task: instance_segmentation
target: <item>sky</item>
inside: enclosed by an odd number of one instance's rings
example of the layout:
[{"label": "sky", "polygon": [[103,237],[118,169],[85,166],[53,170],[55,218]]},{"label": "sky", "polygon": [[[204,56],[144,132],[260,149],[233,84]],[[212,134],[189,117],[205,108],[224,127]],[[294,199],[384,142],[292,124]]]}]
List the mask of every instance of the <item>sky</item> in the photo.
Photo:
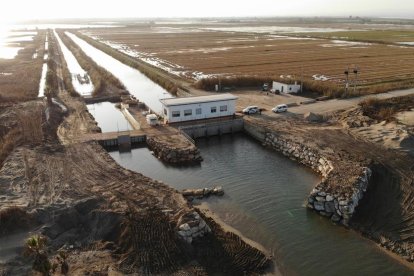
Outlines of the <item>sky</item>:
[{"label": "sky", "polygon": [[32,19],[79,18],[113,18],[183,17],[236,17],[277,16],[283,17],[288,16],[343,16],[384,17],[414,18],[414,0],[253,0],[207,0],[203,1],[193,0],[120,0],[110,1],[102,0],[98,1],[86,0],[13,0],[4,1],[0,10],[0,22],[11,22]]}]

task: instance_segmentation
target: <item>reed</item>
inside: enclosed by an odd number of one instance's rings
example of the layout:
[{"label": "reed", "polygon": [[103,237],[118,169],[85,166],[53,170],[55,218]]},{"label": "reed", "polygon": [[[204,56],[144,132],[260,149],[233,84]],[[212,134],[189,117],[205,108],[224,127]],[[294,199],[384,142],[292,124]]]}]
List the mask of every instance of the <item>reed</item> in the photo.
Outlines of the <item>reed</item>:
[{"label": "reed", "polygon": [[136,69],[142,73],[150,79],[171,93],[171,94],[176,95],[178,90],[178,87],[176,83],[156,71],[160,69],[147,64],[144,65],[139,61],[125,54],[114,49],[109,46],[95,40],[83,34],[76,32],[76,35],[90,44],[109,55],[123,63],[131,67]]},{"label": "reed", "polygon": [[120,90],[125,90],[125,87],[119,79],[99,65],[92,59],[85,54],[63,31],[58,31],[59,35],[63,42],[74,55],[82,68],[87,72],[91,79],[94,87],[93,95],[96,96],[103,93],[112,86]]}]

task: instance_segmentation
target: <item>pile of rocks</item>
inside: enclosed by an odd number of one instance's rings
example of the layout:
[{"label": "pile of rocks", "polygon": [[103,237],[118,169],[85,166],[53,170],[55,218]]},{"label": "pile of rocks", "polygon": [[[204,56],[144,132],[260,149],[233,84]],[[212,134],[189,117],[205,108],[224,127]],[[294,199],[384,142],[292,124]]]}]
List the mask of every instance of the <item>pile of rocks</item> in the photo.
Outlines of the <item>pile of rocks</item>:
[{"label": "pile of rocks", "polygon": [[308,199],[307,207],[316,211],[320,214],[324,216],[329,217],[332,221],[346,225],[347,225],[350,219],[354,213],[355,209],[362,198],[367,189],[372,172],[369,168],[364,168],[363,173],[352,188],[354,192],[349,196],[345,196],[340,194],[328,193],[322,190],[320,185],[313,189]]},{"label": "pile of rocks", "polygon": [[185,241],[190,244],[191,244],[194,239],[200,238],[211,232],[211,229],[207,224],[200,216],[195,210],[194,212],[190,214],[185,217],[185,222],[180,224],[178,227],[178,235]]},{"label": "pile of rocks", "polygon": [[185,189],[182,191],[182,195],[188,199],[190,198],[194,198],[201,199],[205,197],[209,197],[211,195],[215,195],[220,196],[224,195],[224,191],[222,187],[220,186],[216,186],[212,188],[194,189]]},{"label": "pile of rocks", "polygon": [[305,145],[298,143],[294,141],[283,138],[273,133],[266,133],[264,145],[271,147],[282,153],[284,155],[305,165],[311,168],[315,171],[319,173],[326,178],[333,169],[332,163],[327,158],[323,156],[313,149]]},{"label": "pile of rocks", "polygon": [[203,160],[197,147],[193,145],[191,146],[186,145],[185,147],[179,147],[164,143],[160,140],[156,139],[153,137],[147,137],[146,141],[149,147],[154,153],[156,157],[168,163],[177,164],[199,162]]},{"label": "pile of rocks", "polygon": [[[372,173],[370,169],[366,167],[361,168],[361,170],[355,170],[358,174],[355,181],[345,194],[343,191],[341,185],[327,185],[331,181],[338,181],[337,179],[333,180],[331,178],[332,172],[336,170],[336,174],[340,168],[335,168],[332,162],[325,156],[316,149],[310,147],[280,136],[274,133],[266,133],[264,145],[271,147],[279,151],[286,156],[303,164],[311,168],[322,175],[323,179],[312,191],[308,198],[307,207],[316,211],[323,216],[329,217],[333,221],[347,225],[354,212],[356,207],[363,196],[369,184],[370,178]],[[353,176],[351,171],[349,176]]]}]

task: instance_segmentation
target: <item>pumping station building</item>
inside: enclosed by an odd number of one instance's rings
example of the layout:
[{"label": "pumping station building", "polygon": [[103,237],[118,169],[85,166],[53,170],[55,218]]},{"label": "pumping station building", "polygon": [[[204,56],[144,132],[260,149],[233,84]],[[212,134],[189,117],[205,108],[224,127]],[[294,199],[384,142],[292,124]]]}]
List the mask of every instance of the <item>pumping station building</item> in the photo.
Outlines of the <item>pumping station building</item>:
[{"label": "pumping station building", "polygon": [[207,119],[212,118],[232,116],[235,112],[235,108],[237,97],[231,94],[228,93],[224,94],[217,94],[204,96],[177,98],[169,98],[160,100],[162,105],[164,120],[167,123],[174,123],[188,121]]}]

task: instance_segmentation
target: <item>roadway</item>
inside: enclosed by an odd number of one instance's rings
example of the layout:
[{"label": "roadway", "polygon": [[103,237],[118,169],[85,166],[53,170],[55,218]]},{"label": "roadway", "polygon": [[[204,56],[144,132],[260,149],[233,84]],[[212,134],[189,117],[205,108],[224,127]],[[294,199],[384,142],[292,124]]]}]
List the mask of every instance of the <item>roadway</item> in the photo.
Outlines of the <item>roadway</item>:
[{"label": "roadway", "polygon": [[374,97],[380,99],[386,99],[396,97],[405,96],[409,95],[414,94],[414,88],[410,89],[402,90],[397,90],[379,94],[374,95],[370,95],[353,98],[345,99],[335,99],[324,101],[319,101],[315,103],[301,105],[289,108],[289,112],[300,114],[304,114],[310,112],[322,114],[320,113],[329,113],[345,109],[351,108],[357,105],[365,99]]}]

